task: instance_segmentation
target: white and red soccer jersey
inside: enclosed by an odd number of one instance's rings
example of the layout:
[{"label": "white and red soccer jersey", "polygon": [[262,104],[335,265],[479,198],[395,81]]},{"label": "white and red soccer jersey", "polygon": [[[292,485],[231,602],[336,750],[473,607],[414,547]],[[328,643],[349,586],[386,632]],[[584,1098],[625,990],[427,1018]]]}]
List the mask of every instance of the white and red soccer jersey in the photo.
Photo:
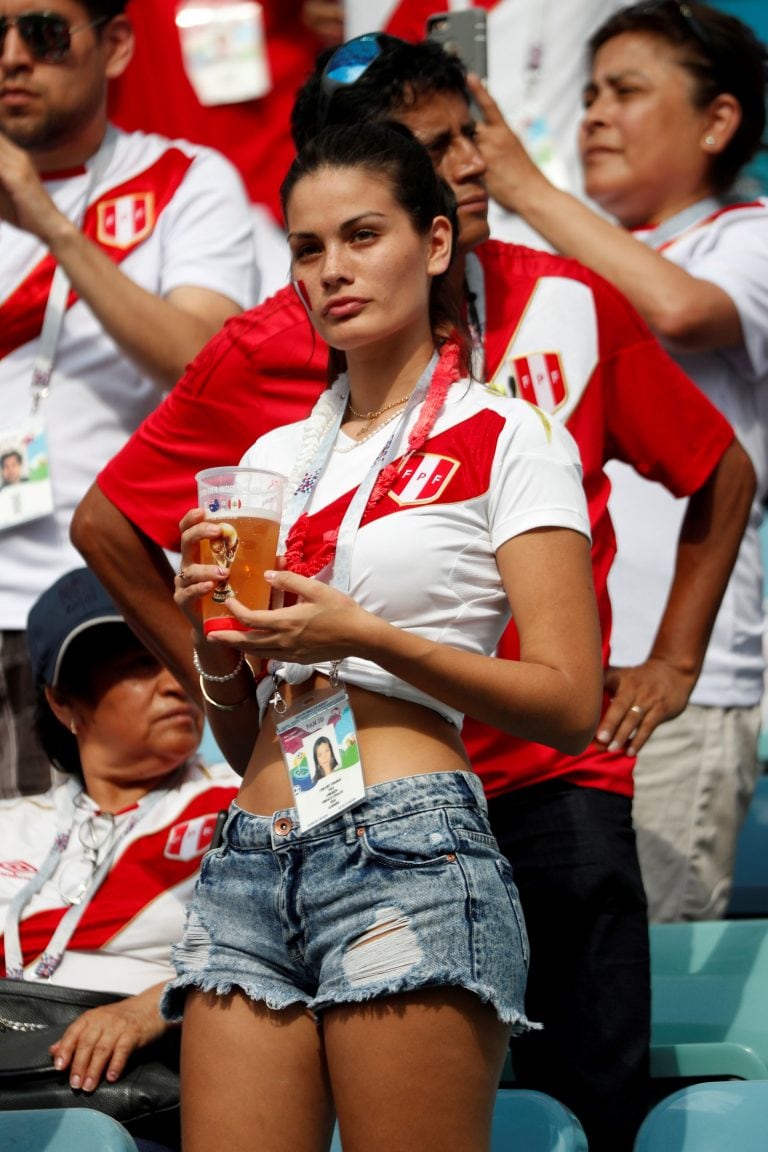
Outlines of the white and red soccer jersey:
[{"label": "white and red soccer jersey", "polygon": [[[617,549],[607,505],[611,486],[604,470],[607,460],[620,460],[679,495],[690,494],[704,482],[734,436],[731,427],[665,353],[627,300],[603,279],[572,260],[491,241],[469,258],[468,275],[484,295],[486,364],[488,380],[500,391],[520,392],[567,425],[580,450],[592,535],[592,562],[603,640],[604,663],[610,659],[611,609],[606,581]],[[567,756],[544,746],[521,741],[467,718],[462,735],[489,796],[561,776],[575,783],[631,795],[633,759],[622,751],[610,753],[594,744],[578,756]],[[514,625],[508,628],[498,648],[499,655],[516,659],[519,650]],[[478,278],[472,262],[479,257],[483,275]]]},{"label": "white and red soccer jersey", "polygon": [[[202,856],[209,848],[218,812],[229,807],[240,781],[227,766],[187,766],[175,787],[165,790],[161,800],[120,841],[111,870],[89,904],[51,981],[60,985],[134,994],[173,976],[170,947],[182,937],[187,902],[192,894]],[[45,860],[57,832],[70,830],[71,799],[80,786],[71,780],[43,796],[0,801],[0,974],[5,975],[5,944],[3,934],[9,904]],[[60,892],[67,890],[67,869],[78,869],[84,855],[77,828],[92,812],[86,802],[75,807],[76,823],[56,872],[24,909],[20,931],[26,978],[34,978],[33,968],[68,908]]]},{"label": "white and red soccer jersey", "polygon": [[[119,133],[109,167],[92,194],[82,230],[134,281],[160,297],[181,286],[195,286],[221,293],[247,308],[255,299],[253,247],[248,204],[235,168],[214,152],[160,137]],[[48,456],[56,514],[3,531],[3,568],[0,577],[0,628],[24,629],[30,604],[59,576],[81,562],[68,537],[71,514],[98,472],[159,401],[159,390],[108,337],[93,312],[72,293],[62,326],[49,395],[39,408],[48,435]],[[31,377],[55,262],[35,236],[0,222],[0,390],[4,399],[0,426],[16,426],[28,417],[31,407]],[[71,218],[77,218],[90,179],[85,170],[53,176],[45,184],[58,207]]]},{"label": "white and red soccer jersey", "polygon": [[[738,311],[742,332],[741,345],[699,353],[672,354],[707,397],[725,414],[751,459],[757,475],[757,489],[749,523],[715,623],[702,671],[691,697],[694,704],[724,707],[750,707],[760,702],[763,688],[763,581],[759,530],[768,488],[768,199],[704,209],[698,219],[674,228],[674,221],[665,225],[665,240],[656,240],[656,229],[636,233],[639,237],[694,276],[718,285],[730,298]],[[636,663],[646,658],[673,576],[675,541],[687,504],[637,477],[624,467],[612,466],[611,510],[620,547],[610,583],[615,619],[615,662]]]},{"label": "white and red soccer jersey", "polygon": [[[426,445],[405,463],[387,495],[367,512],[355,537],[348,594],[365,609],[410,632],[464,651],[491,654],[509,617],[509,607],[495,561],[495,551],[509,538],[541,526],[565,527],[589,534],[578,456],[573,440],[529,405],[492,396],[486,389],[465,380],[453,385]],[[386,424],[366,442],[358,444],[342,432],[311,497],[304,558],[308,559],[321,547],[325,534],[338,528],[356,490],[392,432]],[[346,681],[371,690],[428,705],[458,725],[462,715],[370,662],[354,657],[344,660],[343,675]],[[299,424],[272,431],[244,455],[243,464],[279,471],[298,455],[304,425]],[[414,411],[399,434],[398,444],[403,445],[420,412]]]}]

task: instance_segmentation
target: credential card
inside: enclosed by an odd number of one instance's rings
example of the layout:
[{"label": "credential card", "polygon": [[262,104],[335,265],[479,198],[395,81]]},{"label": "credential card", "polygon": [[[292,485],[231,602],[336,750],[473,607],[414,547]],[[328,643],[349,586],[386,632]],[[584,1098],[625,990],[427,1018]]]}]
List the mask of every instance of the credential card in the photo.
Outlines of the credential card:
[{"label": "credential card", "polygon": [[353,713],[346,690],[342,689],[322,689],[302,697],[298,711],[284,717],[275,727],[293,791],[301,829],[305,831],[331,819],[365,799],[365,788]]}]

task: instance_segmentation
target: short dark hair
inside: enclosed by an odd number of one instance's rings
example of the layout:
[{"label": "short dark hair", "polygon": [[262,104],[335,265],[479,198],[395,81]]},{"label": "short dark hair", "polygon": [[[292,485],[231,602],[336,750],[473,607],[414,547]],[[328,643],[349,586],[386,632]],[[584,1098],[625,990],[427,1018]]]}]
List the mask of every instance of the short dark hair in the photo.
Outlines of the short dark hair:
[{"label": "short dark hair", "polygon": [[712,173],[717,191],[725,191],[733,184],[741,170],[761,147],[766,121],[765,95],[766,75],[766,48],[747,25],[735,17],[694,0],[682,4],[675,0],[662,0],[656,3],[646,0],[620,10],[604,22],[591,37],[588,44],[591,60],[606,42],[626,32],[643,32],[662,38],[681,49],[680,63],[694,78],[693,98],[696,107],[703,108],[720,94],[727,93],[737,98],[742,114],[741,123],[727,147],[713,158]]},{"label": "short dark hair", "polygon": [[[281,201],[284,218],[288,217],[287,206],[295,186],[302,178],[323,169],[360,168],[389,180],[395,199],[408,215],[416,232],[425,236],[436,216],[447,216],[453,229],[452,259],[455,253],[458,234],[458,222],[455,196],[445,181],[437,175],[428,153],[406,126],[393,122],[327,126],[303,147],[291,166],[281,186]],[[455,333],[468,361],[469,340],[459,301],[447,278],[446,272],[432,281],[430,300],[430,321],[435,338],[446,337],[451,330]],[[347,366],[345,356],[334,349],[330,349],[329,374],[331,381]]]},{"label": "short dark hair", "polygon": [[23,457],[21,453],[18,449],[10,449],[2,452],[0,455],[0,467],[4,464],[6,460],[15,457],[21,465],[23,461]]},{"label": "short dark hair", "polygon": [[335,49],[327,50],[319,55],[315,70],[298,93],[291,117],[291,128],[296,149],[300,150],[325,126],[363,123],[390,119],[397,112],[410,108],[425,94],[435,92],[455,92],[468,100],[465,69],[457,57],[448,53],[437,42],[425,41],[415,44],[382,33],[378,35],[381,52],[356,82],[336,89],[325,110],[320,96],[322,74]]}]

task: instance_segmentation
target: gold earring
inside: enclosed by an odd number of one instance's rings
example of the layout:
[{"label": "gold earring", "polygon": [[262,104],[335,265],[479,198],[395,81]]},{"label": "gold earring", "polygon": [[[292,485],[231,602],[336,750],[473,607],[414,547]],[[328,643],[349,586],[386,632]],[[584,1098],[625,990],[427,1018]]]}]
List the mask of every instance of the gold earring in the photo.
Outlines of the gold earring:
[{"label": "gold earring", "polygon": [[74,719],[71,719],[69,727],[71,732],[75,737],[77,734],[77,730],[76,725]]}]

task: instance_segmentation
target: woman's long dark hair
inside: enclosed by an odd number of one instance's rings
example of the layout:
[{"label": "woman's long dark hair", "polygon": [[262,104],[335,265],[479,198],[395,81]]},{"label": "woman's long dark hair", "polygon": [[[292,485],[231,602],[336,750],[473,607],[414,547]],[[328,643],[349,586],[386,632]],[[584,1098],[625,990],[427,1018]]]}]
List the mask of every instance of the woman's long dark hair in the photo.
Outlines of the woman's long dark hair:
[{"label": "woman's long dark hair", "polygon": [[330,751],[331,757],[331,771],[338,767],[338,763],[332,743],[328,737],[321,736],[315,742],[313,746],[313,755],[316,774],[324,774],[321,769],[319,764],[317,750],[319,745],[327,745]]},{"label": "woman's long dark hair", "polygon": [[[452,262],[455,254],[458,225],[456,202],[452,190],[436,173],[428,153],[407,127],[396,121],[349,126],[334,126],[324,129],[302,149],[286,175],[281,188],[281,199],[284,218],[288,219],[287,206],[296,184],[303,178],[324,169],[359,168],[388,181],[396,201],[408,215],[417,234],[426,236],[436,216],[447,216],[453,229]],[[447,271],[432,280],[430,296],[430,324],[437,342],[452,333],[462,349],[465,370],[469,366],[471,341],[463,315],[461,297],[451,284]],[[329,383],[346,369],[346,355],[331,347],[328,367]]]},{"label": "woman's long dark hair", "polygon": [[749,27],[737,18],[694,0],[661,0],[655,3],[647,0],[620,10],[601,25],[589,40],[590,59],[608,41],[624,33],[644,32],[664,39],[681,50],[680,64],[694,77],[693,98],[696,108],[704,108],[718,95],[727,93],[735,97],[741,108],[741,123],[725,149],[712,158],[712,179],[717,191],[724,192],[734,183],[740,171],[763,145],[762,140],[766,122],[765,94],[766,80],[766,50]]}]

